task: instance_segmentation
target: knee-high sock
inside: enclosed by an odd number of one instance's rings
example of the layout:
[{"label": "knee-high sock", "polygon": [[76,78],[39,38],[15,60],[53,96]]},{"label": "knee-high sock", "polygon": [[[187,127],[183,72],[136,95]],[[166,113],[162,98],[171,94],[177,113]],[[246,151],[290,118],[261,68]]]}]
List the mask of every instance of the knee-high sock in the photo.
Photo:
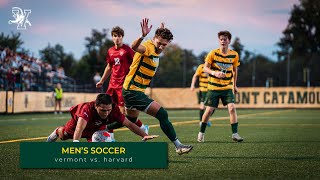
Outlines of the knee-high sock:
[{"label": "knee-high sock", "polygon": [[174,129],[171,122],[170,122],[168,118],[168,114],[166,110],[165,109],[161,107],[158,112],[157,111],[156,117],[159,121],[160,122],[160,126],[162,130],[167,136],[171,141],[175,141],[177,139],[175,130]]}]

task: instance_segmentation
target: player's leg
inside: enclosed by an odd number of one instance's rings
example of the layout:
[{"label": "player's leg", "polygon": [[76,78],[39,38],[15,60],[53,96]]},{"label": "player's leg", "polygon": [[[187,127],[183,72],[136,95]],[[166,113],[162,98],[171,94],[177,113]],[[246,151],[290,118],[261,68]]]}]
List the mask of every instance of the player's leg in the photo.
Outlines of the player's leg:
[{"label": "player's leg", "polygon": [[59,99],[58,102],[59,113],[62,114],[61,107],[61,103],[62,99]]},{"label": "player's leg", "polygon": [[65,126],[60,126],[58,127],[48,136],[47,141],[48,142],[55,142],[59,137],[61,140],[65,140],[73,138],[71,137],[73,136],[65,131]]},{"label": "player's leg", "polygon": [[236,109],[234,102],[234,95],[232,91],[233,90],[226,90],[223,95],[221,99],[223,104],[223,105],[227,105],[230,118],[230,123],[232,131],[232,137],[233,141],[238,142],[244,141],[243,140],[238,133],[238,123]]},{"label": "player's leg", "polygon": [[166,135],[174,144],[176,148],[176,152],[180,155],[187,153],[191,151],[193,147],[190,145],[185,145],[180,142],[176,135],[175,129],[174,128],[168,117],[168,113],[167,112],[158,102],[154,101],[145,109],[146,113],[158,119],[160,123],[160,126],[162,130]]},{"label": "player's leg", "polygon": [[[124,114],[128,113],[126,111],[124,99],[122,93],[122,89],[119,89],[115,90],[114,96],[118,97],[115,99],[117,99],[117,103],[122,113]],[[138,116],[137,116],[133,118],[129,116],[127,118],[133,123],[134,123],[143,130],[144,130],[145,133],[148,134],[149,129],[148,125],[144,125],[140,119],[138,119]]]},{"label": "player's leg", "polygon": [[[199,98],[200,98],[199,100],[200,104],[199,109],[200,107],[200,114],[199,112],[200,118],[199,118],[200,120],[200,127],[202,123],[202,118],[205,111],[206,107],[204,104],[207,94],[207,92],[201,91],[199,91]],[[207,123],[208,128],[209,127],[211,126],[211,122],[209,120]],[[214,112],[214,111],[210,114],[212,115]]]},{"label": "player's leg", "polygon": [[204,137],[206,128],[208,124],[209,119],[210,117],[218,106],[219,100],[219,93],[215,92],[216,91],[211,91],[209,90],[208,92],[204,103],[206,107],[206,109],[203,115],[199,133],[198,134],[197,141],[200,142],[204,142]]},{"label": "player's leg", "polygon": [[57,114],[57,109],[58,103],[58,99],[55,98],[55,105],[54,110],[54,114]]},{"label": "player's leg", "polygon": [[132,118],[137,117],[138,114],[135,110],[143,111],[148,114],[158,119],[160,123],[160,126],[162,130],[173,143],[175,144],[177,153],[180,154],[188,153],[192,148],[193,147],[189,145],[185,145],[181,144],[177,137],[174,129],[171,123],[168,118],[168,115],[165,109],[161,107],[158,103],[151,99],[146,95],[142,92],[138,91],[132,91],[123,89],[123,95],[125,102],[125,104],[127,109],[134,110],[132,111],[127,111],[127,115]]}]

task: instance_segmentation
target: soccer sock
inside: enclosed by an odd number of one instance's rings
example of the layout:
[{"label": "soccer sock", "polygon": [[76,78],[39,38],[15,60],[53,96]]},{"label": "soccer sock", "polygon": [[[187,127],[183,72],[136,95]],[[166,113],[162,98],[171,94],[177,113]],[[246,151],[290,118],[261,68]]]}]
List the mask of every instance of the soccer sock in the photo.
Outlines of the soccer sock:
[{"label": "soccer sock", "polygon": [[169,121],[167,112],[162,106],[157,113],[156,116],[156,117],[159,121],[160,122],[160,126],[162,130],[171,141],[173,141],[177,140],[176,135],[176,133],[173,127],[171,122]]},{"label": "soccer sock", "polygon": [[175,146],[175,147],[179,147],[181,144],[181,142],[177,139],[173,141],[173,142]]},{"label": "soccer sock", "polygon": [[202,121],[202,117],[204,113],[204,109],[200,109],[200,114],[199,112],[200,118],[199,120]]},{"label": "soccer sock", "polygon": [[237,123],[231,124],[232,132],[233,134],[238,132],[238,121]]},{"label": "soccer sock", "polygon": [[200,132],[205,133],[205,130],[207,126],[207,123],[202,122],[201,124],[200,131]]},{"label": "soccer sock", "polygon": [[136,120],[135,124],[139,127],[141,128],[143,124],[142,123],[140,119]]}]

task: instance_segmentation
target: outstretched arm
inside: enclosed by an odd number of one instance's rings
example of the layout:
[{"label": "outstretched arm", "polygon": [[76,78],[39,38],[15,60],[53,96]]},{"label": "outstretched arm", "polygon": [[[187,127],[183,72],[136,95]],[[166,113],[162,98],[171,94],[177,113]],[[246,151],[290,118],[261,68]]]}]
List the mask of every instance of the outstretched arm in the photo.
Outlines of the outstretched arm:
[{"label": "outstretched arm", "polygon": [[87,124],[87,121],[85,120],[81,117],[79,117],[77,123],[73,138],[74,143],[75,142],[79,142],[80,139],[82,135],[82,133],[85,128]]},{"label": "outstretched arm", "polygon": [[144,38],[151,30],[152,29],[152,25],[151,24],[149,28],[148,25],[149,20],[148,18],[144,18],[144,20],[143,18],[141,23],[140,21],[141,29],[142,32],[141,36],[132,43],[131,47],[133,50],[142,54],[146,51],[145,47],[140,45]]},{"label": "outstretched arm", "polygon": [[144,141],[158,137],[158,135],[149,135],[147,134],[135,124],[130,121],[126,118],[125,119],[123,122],[124,127],[125,126],[133,132],[138,135],[142,137],[144,138],[142,140]]}]

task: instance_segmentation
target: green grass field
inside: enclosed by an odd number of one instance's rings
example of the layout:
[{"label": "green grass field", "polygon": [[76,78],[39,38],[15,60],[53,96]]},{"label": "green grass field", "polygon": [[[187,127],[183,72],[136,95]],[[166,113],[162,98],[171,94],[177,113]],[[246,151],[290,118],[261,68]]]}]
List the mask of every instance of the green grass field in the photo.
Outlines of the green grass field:
[{"label": "green grass field", "polygon": [[[219,110],[212,117],[213,126],[206,129],[205,143],[197,143],[196,138],[199,130],[198,111],[194,110],[169,110],[169,116],[174,125],[179,139],[186,144],[192,144],[195,148],[188,154],[180,156],[175,153],[173,145],[161,131],[157,120],[141,113],[140,118],[144,123],[150,125],[150,134],[160,134],[159,138],[152,140],[156,142],[169,142],[169,169],[19,169],[19,144],[23,141],[43,141],[53,131],[56,126],[64,124],[71,116],[67,113],[62,115],[42,114],[0,115],[0,179],[102,179],[221,179],[320,179],[320,110],[244,110],[238,109],[239,127],[239,134],[246,139],[241,143],[233,143],[231,139],[231,130],[227,110]],[[136,142],[142,139],[127,130],[115,131],[116,140],[120,142],[125,141]]]}]

